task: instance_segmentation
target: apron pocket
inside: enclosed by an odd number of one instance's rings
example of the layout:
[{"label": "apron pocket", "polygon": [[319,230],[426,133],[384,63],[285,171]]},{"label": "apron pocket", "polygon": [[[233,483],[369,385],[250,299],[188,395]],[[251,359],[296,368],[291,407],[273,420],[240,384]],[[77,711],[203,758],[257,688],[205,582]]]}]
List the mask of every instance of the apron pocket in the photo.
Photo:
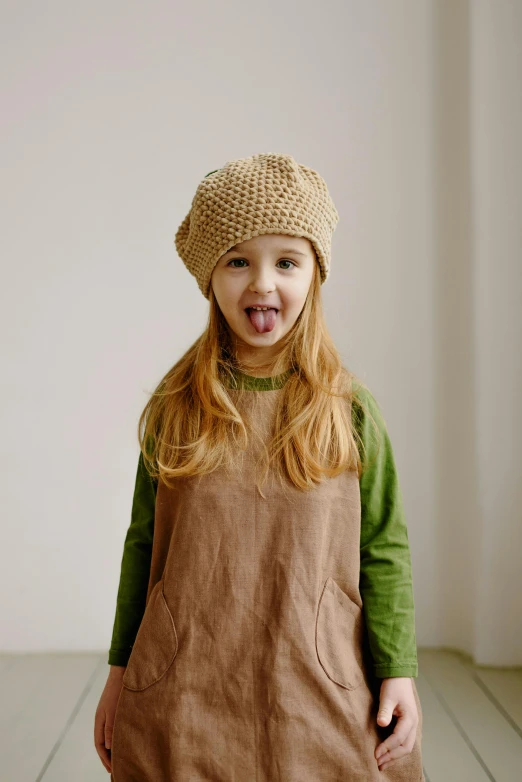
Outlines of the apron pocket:
[{"label": "apron pocket", "polygon": [[177,653],[178,643],[174,622],[164,597],[163,588],[163,578],[152,588],[144,613],[121,683],[129,690],[144,690],[158,681],[166,672],[172,663]]},{"label": "apron pocket", "polygon": [[327,577],[319,602],[317,610],[315,636],[317,655],[323,669],[331,680],[346,689],[351,690],[361,685],[364,679],[362,667],[362,649],[363,633],[362,610],[340,587],[333,578]]}]

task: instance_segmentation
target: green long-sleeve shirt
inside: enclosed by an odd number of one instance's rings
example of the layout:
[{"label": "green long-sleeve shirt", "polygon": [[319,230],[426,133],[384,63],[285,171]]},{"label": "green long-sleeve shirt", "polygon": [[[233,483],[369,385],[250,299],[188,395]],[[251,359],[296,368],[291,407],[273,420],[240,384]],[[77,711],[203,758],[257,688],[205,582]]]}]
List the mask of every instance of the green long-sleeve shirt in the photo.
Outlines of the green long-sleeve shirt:
[{"label": "green long-sleeve shirt", "polygon": [[[418,670],[411,561],[407,530],[400,487],[391,443],[381,411],[373,395],[366,389],[358,388],[358,395],[369,410],[379,429],[381,444],[378,450],[375,432],[363,408],[356,404],[352,405],[353,421],[364,444],[363,463],[369,464],[360,479],[361,515],[360,556],[360,588],[370,648],[376,677],[418,677]],[[144,612],[151,562],[157,482],[148,475],[140,452],[137,470],[130,522],[124,545],[114,624],[108,660],[109,665],[126,665]],[[243,375],[248,387],[262,390],[271,389],[270,378],[255,378]]]}]

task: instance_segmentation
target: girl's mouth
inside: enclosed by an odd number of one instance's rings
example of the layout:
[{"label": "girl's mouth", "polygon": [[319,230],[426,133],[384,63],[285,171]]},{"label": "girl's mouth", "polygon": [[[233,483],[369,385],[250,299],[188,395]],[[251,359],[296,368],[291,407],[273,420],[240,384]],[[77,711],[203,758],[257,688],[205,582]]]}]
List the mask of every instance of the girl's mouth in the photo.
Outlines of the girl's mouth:
[{"label": "girl's mouth", "polygon": [[266,310],[255,310],[251,308],[246,308],[245,313],[253,328],[259,333],[271,332],[275,326],[277,313],[278,311],[274,308]]}]

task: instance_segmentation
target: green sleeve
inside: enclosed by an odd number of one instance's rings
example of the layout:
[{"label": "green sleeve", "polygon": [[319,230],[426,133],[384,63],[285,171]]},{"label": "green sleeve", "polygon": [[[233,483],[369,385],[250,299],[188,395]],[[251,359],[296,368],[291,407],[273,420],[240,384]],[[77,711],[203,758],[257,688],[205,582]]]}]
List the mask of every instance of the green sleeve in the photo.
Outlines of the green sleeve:
[{"label": "green sleeve", "polygon": [[109,665],[125,666],[129,659],[132,647],[144,613],[151,563],[157,481],[152,479],[146,471],[142,453],[140,452],[136,477],[130,524],[125,539],[111,644],[108,659]]},{"label": "green sleeve", "polygon": [[378,427],[381,441],[379,449],[374,427],[362,408],[354,401],[353,408],[354,422],[366,448],[361,454],[363,464],[369,463],[360,480],[361,516],[360,565],[360,589],[370,649],[373,658],[375,674],[378,678],[401,677],[418,677],[418,669],[411,560],[407,528],[397,470],[391,443],[381,411],[374,397],[368,390],[358,387],[357,394],[370,412]]}]

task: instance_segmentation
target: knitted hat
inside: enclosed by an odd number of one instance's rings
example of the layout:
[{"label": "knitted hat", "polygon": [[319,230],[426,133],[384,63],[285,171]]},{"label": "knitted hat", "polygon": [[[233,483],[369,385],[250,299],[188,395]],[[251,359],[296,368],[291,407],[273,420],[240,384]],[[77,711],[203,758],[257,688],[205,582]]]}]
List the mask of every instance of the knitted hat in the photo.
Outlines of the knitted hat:
[{"label": "knitted hat", "polygon": [[221,256],[238,243],[263,234],[284,234],[308,238],[314,246],[320,267],[321,285],[327,279],[330,267],[331,241],[339,216],[324,180],[315,170],[297,163],[292,156],[281,154],[257,154],[250,157],[227,162],[224,167],[211,172],[199,183],[189,212],[176,232],[175,247],[188,270],[194,276],[203,295],[209,300],[211,276],[215,265]]}]

